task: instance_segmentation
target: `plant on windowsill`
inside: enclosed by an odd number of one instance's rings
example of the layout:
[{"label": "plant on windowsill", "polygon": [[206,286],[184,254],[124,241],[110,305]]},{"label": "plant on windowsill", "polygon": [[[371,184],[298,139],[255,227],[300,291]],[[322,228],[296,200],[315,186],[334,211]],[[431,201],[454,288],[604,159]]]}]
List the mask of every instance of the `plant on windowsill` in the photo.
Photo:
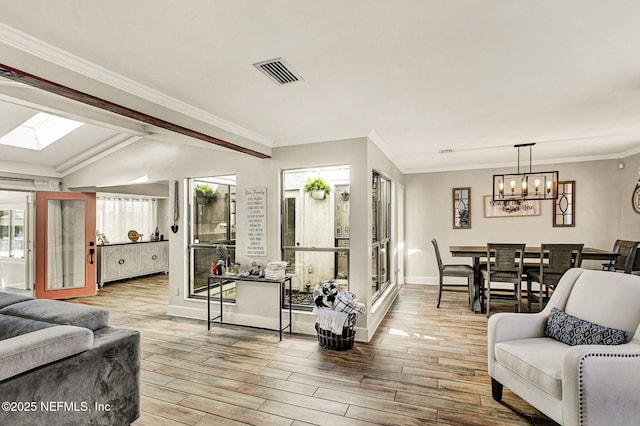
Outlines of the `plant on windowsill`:
[{"label": "plant on windowsill", "polygon": [[321,177],[317,177],[312,179],[307,179],[306,183],[304,187],[304,192],[310,194],[312,198],[319,200],[325,199],[326,195],[330,193],[331,189],[330,185]]}]

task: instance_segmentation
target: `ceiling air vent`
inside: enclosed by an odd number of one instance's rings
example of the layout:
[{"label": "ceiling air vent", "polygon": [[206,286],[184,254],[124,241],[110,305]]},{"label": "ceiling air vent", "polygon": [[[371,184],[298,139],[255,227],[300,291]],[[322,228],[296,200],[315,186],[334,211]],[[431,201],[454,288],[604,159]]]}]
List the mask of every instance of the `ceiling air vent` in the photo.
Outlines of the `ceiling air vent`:
[{"label": "ceiling air vent", "polygon": [[439,152],[441,154],[445,154],[452,153],[455,151],[451,148],[448,148],[444,149],[440,149]]},{"label": "ceiling air vent", "polygon": [[277,58],[253,64],[257,68],[270,78],[280,85],[291,83],[302,80],[302,77],[290,69],[288,65],[281,58]]}]

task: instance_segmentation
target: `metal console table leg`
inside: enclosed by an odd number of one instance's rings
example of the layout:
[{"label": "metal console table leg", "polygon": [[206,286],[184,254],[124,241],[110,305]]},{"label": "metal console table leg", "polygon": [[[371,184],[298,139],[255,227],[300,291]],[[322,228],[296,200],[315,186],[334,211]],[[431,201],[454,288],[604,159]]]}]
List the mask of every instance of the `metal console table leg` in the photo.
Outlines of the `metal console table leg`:
[{"label": "metal console table leg", "polygon": [[[256,278],[250,279],[243,279],[235,276],[236,285],[238,281],[247,281],[273,283],[277,283],[279,295],[277,308],[279,313],[279,339],[282,340],[282,332],[288,328],[291,336],[292,334],[292,278],[288,276],[281,280],[268,280]],[[223,317],[223,285],[225,276],[215,276],[209,275],[207,279],[207,329],[211,330],[211,323],[219,319],[219,324],[224,324]],[[218,316],[211,318],[211,280],[215,281],[219,281],[219,296],[220,312]],[[284,293],[285,285],[288,281],[289,293],[290,297],[288,311],[289,309],[289,324],[285,327],[282,326],[282,309],[284,302]],[[225,277],[230,279],[232,277]]]}]

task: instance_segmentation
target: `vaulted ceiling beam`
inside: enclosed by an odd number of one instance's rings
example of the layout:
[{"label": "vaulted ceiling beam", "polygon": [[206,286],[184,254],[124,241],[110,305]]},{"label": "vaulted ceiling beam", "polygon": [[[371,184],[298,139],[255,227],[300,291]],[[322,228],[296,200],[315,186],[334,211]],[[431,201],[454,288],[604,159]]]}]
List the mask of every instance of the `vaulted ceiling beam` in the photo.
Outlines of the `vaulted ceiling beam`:
[{"label": "vaulted ceiling beam", "polygon": [[151,125],[204,141],[232,150],[260,158],[270,158],[269,155],[235,144],[201,132],[190,129],[185,127],[109,101],[77,90],[34,75],[0,63],[0,75],[1,75],[11,80],[20,82],[40,89],[52,93],[117,114]]}]

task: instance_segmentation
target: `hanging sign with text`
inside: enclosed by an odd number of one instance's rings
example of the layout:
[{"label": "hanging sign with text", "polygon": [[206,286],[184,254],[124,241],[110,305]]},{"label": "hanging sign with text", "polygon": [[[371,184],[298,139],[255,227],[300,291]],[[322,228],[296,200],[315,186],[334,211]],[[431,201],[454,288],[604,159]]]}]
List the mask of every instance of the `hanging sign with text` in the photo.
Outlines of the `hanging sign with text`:
[{"label": "hanging sign with text", "polygon": [[266,256],[266,187],[245,188],[246,212],[246,220],[248,236],[247,256]]}]

